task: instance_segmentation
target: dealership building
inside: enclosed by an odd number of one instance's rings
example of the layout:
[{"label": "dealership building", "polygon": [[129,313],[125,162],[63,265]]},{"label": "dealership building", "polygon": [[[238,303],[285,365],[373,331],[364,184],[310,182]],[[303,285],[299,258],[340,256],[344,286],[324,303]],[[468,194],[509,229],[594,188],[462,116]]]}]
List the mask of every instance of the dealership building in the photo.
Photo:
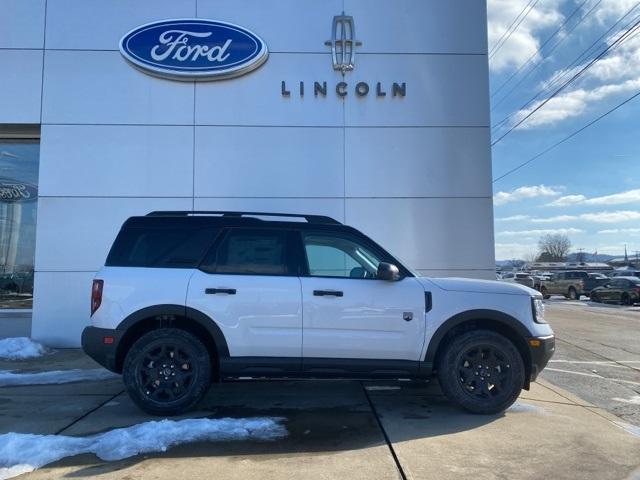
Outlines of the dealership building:
[{"label": "dealership building", "polygon": [[82,328],[89,323],[90,281],[103,262],[124,219],[156,210],[233,210],[323,214],[359,228],[423,275],[494,278],[494,258],[488,84],[486,1],[477,0],[325,0],[321,2],[306,0],[2,0],[0,18],[0,323],[29,319],[32,337],[52,346],[78,346]]}]

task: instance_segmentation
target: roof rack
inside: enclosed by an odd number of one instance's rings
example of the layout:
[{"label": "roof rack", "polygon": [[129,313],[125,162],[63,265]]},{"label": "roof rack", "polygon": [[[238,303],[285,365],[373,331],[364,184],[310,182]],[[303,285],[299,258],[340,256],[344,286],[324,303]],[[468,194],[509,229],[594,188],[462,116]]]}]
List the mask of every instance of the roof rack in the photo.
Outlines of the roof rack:
[{"label": "roof rack", "polygon": [[204,215],[219,215],[225,217],[232,217],[239,218],[249,216],[283,217],[298,218],[304,218],[309,224],[327,224],[340,225],[340,222],[328,216],[284,213],[262,212],[252,212],[230,211],[152,211],[145,216],[181,216]]}]

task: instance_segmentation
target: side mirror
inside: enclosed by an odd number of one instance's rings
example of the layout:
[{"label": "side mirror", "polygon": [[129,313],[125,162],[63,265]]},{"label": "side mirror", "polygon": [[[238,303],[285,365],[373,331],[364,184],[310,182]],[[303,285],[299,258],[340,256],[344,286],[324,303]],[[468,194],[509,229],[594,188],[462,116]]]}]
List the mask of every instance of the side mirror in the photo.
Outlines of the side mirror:
[{"label": "side mirror", "polygon": [[381,262],[378,266],[376,278],[381,280],[392,281],[396,281],[400,279],[400,273],[398,268],[396,265],[385,262]]}]

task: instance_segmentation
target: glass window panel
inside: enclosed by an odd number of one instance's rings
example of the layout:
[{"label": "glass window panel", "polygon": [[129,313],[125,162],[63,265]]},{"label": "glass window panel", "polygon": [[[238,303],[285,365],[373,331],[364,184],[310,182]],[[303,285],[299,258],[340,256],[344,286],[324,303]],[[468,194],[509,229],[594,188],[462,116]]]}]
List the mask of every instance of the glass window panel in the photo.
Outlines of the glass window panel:
[{"label": "glass window panel", "polygon": [[218,249],[215,269],[216,273],[283,275],[291,274],[287,259],[287,240],[288,232],[284,231],[253,229],[235,229],[230,231]]},{"label": "glass window panel", "polygon": [[36,222],[38,188],[39,140],[10,140],[0,139],[0,308],[32,308]]},{"label": "glass window panel", "polygon": [[309,275],[316,276],[360,278],[376,278],[378,265],[381,261],[380,257],[356,241],[346,236],[322,234],[304,234],[304,246],[307,256]]}]

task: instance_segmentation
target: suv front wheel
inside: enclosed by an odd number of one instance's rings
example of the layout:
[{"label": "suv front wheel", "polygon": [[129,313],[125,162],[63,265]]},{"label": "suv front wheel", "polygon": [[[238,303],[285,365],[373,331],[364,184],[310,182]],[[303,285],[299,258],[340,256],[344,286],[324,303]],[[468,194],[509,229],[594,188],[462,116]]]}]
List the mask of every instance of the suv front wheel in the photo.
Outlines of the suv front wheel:
[{"label": "suv front wheel", "polygon": [[506,410],[518,397],[524,383],[525,372],[523,360],[518,350],[509,339],[497,333],[487,330],[477,330],[465,333],[453,339],[446,347],[438,363],[438,377],[442,390],[451,401],[463,409],[476,414],[494,414]]},{"label": "suv front wheel", "polygon": [[128,393],[134,402],[144,411],[150,414],[165,416],[177,415],[193,407],[205,394],[210,384],[211,374],[211,362],[208,350],[195,336],[183,330],[171,328],[163,328],[143,334],[132,346],[125,357],[123,372],[123,381]]}]

